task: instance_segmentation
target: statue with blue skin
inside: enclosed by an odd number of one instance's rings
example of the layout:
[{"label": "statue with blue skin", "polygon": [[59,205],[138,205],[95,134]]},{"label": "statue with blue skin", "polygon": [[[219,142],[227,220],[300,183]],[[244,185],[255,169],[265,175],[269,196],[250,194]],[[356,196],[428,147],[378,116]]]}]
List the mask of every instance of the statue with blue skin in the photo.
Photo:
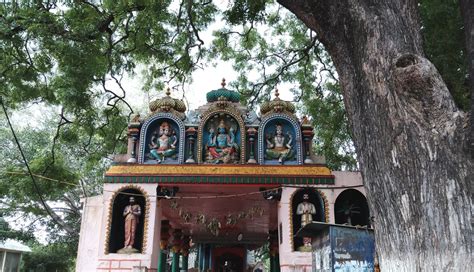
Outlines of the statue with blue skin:
[{"label": "statue with blue skin", "polygon": [[221,120],[217,128],[217,136],[214,128],[209,128],[209,134],[207,143],[206,147],[207,151],[206,162],[209,163],[225,163],[223,164],[233,163],[237,162],[238,158],[237,154],[239,149],[237,144],[235,142],[235,130],[232,126],[229,130],[229,134],[227,131],[224,120]]}]

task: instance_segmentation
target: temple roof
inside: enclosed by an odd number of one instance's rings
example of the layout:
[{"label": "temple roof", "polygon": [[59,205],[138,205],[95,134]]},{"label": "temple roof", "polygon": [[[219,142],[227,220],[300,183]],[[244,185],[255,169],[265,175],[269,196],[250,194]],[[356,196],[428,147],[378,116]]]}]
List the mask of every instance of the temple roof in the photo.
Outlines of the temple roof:
[{"label": "temple roof", "polygon": [[[280,99],[278,90],[275,91],[275,99],[261,104],[260,116],[246,105],[240,103],[241,93],[227,89],[225,79],[222,79],[221,88],[209,91],[207,95],[207,103],[188,113],[185,104],[182,100],[171,97],[169,87],[164,97],[150,102],[149,107],[151,112],[142,118],[137,114],[133,115],[128,126],[129,145],[127,155],[114,161],[143,164],[179,165],[186,164],[227,164],[242,165],[246,164],[273,165],[276,169],[265,168],[260,176],[255,176],[254,169],[250,170],[255,177],[251,180],[238,176],[236,183],[254,183],[267,182],[265,177],[280,177],[270,182],[277,184],[287,183],[286,176],[298,176],[297,184],[327,184],[327,180],[321,180],[316,169],[310,176],[310,180],[301,177],[307,168],[295,171],[290,168],[280,176],[276,173],[283,170],[280,165],[306,165],[325,162],[313,159],[312,148],[313,128],[307,118],[299,119],[295,114],[296,108],[293,102]],[[202,173],[207,168],[193,168],[192,173],[176,173],[176,175],[212,175],[216,173]],[[233,171],[219,174],[232,182]],[[154,182],[163,182],[163,177],[149,175]],[[109,182],[124,182],[120,180],[108,178]],[[207,178],[202,178],[203,182],[216,182]],[[129,182],[136,182],[137,178],[133,177]],[[189,182],[180,179],[175,182]],[[240,173],[244,168],[240,168],[236,173]],[[143,176],[143,172],[134,176]],[[160,173],[157,168],[154,173]]]},{"label": "temple roof", "polygon": [[277,88],[275,92],[275,97],[273,100],[262,103],[261,108],[261,115],[263,116],[269,113],[276,112],[286,112],[292,114],[294,114],[296,110],[295,106],[292,102],[288,101],[281,100],[279,97],[279,93]]},{"label": "temple roof", "polygon": [[234,102],[239,102],[240,100],[240,93],[225,88],[226,84],[225,79],[222,79],[222,80],[221,86],[223,87],[216,90],[212,90],[206,94],[207,102],[214,102],[220,100],[224,100]]},{"label": "temple roof", "polygon": [[186,105],[185,104],[182,100],[173,98],[169,95],[171,94],[169,87],[166,92],[166,96],[162,98],[154,100],[155,101],[150,102],[149,107],[151,114],[158,112],[171,112],[183,119],[185,118]]}]

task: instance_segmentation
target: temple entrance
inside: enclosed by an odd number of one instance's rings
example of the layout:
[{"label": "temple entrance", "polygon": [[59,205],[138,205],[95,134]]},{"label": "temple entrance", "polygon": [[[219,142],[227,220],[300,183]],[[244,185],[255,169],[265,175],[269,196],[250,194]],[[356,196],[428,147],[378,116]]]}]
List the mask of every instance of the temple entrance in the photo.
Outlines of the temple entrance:
[{"label": "temple entrance", "polygon": [[218,247],[213,250],[213,267],[214,267],[213,271],[218,272],[243,272],[245,265],[245,252],[246,254],[245,248],[241,247]]},{"label": "temple entrance", "polygon": [[[197,267],[200,271],[227,272],[237,272],[246,271],[247,267],[256,264],[248,263],[247,253],[261,247],[268,242],[269,232],[277,230],[277,208],[278,202],[272,198],[268,200],[268,194],[264,194],[260,191],[276,187],[274,186],[257,185],[235,186],[214,185],[212,186],[187,184],[186,186],[180,186],[175,198],[168,199],[163,197],[160,201],[163,216],[169,221],[170,228],[180,231],[180,237],[172,237],[171,241],[183,239],[182,237],[188,237],[193,245],[197,248]],[[160,191],[171,191],[172,187],[165,184],[160,184]],[[171,245],[179,245],[179,242],[171,242]]]},{"label": "temple entrance", "polygon": [[[253,186],[241,186],[243,187],[217,185],[213,186],[189,185],[179,187],[179,199],[162,200],[163,215],[169,220],[173,229],[181,229],[184,235],[189,235],[194,243],[229,245],[263,245],[267,240],[269,231],[277,229],[277,202],[265,199],[259,191],[259,187]],[[227,197],[235,194],[235,197]]]}]

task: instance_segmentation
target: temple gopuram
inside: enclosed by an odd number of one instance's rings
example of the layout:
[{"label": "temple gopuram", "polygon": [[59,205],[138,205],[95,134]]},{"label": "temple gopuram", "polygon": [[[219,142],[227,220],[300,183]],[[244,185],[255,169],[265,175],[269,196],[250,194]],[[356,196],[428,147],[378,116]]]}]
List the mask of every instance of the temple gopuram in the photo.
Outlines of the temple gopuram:
[{"label": "temple gopuram", "polygon": [[[183,101],[171,97],[169,89],[164,97],[151,102],[147,116],[134,115],[128,125],[128,152],[117,156],[105,175],[102,195],[83,199],[84,209],[82,219],[76,271],[283,271],[333,271],[329,259],[349,255],[336,254],[328,247],[322,247],[328,239],[296,235],[303,227],[308,228],[316,223],[333,224],[340,226],[355,226],[362,229],[369,227],[369,212],[360,173],[356,172],[330,171],[323,157],[313,154],[313,128],[306,117],[298,118],[294,103],[280,99],[277,90],[274,99],[260,105],[258,114],[240,103],[240,93],[227,89],[224,79],[219,89],[208,91],[206,104],[186,114],[186,106]],[[258,252],[264,251],[262,247],[269,251],[269,257],[259,262]],[[343,238],[339,238],[334,247],[342,245]],[[354,238],[354,234],[348,234],[346,242]]]}]

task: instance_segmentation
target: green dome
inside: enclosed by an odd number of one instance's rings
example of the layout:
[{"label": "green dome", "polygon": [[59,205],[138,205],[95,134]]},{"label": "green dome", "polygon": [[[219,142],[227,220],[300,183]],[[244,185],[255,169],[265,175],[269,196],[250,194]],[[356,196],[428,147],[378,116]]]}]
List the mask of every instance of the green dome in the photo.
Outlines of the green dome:
[{"label": "green dome", "polygon": [[224,97],[227,101],[235,102],[239,102],[240,100],[240,93],[225,88],[225,80],[224,78],[222,84],[221,82],[222,88],[215,90],[210,91],[206,94],[207,102],[213,102],[218,101],[220,97]]},{"label": "green dome", "polygon": [[222,88],[215,90],[213,90],[207,93],[206,97],[208,102],[214,102],[216,101],[221,97],[227,98],[225,99],[232,102],[239,102],[240,100],[240,93],[230,90]]}]

